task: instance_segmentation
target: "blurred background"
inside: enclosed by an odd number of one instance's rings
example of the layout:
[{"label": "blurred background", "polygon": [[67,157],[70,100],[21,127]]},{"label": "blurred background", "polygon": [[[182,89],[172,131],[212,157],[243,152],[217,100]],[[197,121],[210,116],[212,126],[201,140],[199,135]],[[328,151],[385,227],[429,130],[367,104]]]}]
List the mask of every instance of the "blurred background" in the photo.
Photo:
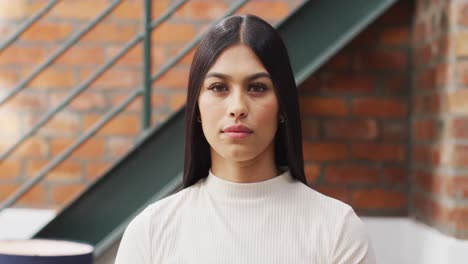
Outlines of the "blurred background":
[{"label": "blurred background", "polygon": [[309,0],[191,0],[187,1],[151,0],[0,0],[0,239],[37,238],[57,238],[89,242],[96,247],[96,263],[112,263],[124,227],[145,206],[171,193],[180,185],[183,166],[183,114],[188,73],[194,49],[205,29],[223,17],[232,14],[256,14],[276,26],[286,42],[299,89],[307,181],[314,189],[350,204],[367,225],[379,263],[468,263],[468,0]]}]

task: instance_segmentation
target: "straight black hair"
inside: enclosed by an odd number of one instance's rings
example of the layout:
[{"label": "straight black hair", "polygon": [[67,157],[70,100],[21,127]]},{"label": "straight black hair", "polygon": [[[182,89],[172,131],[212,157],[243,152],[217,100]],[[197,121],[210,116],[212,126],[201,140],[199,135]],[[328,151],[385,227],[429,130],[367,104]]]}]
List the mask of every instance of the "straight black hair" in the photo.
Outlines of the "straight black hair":
[{"label": "straight black hair", "polygon": [[274,140],[275,154],[275,162],[278,167],[287,165],[292,176],[307,185],[303,164],[302,141],[298,96],[297,89],[286,49],[282,40],[277,31],[270,25],[259,17],[252,15],[239,16],[235,15],[224,19],[215,25],[206,33],[196,51],[191,65],[188,83],[187,100],[185,114],[185,156],[183,182],[182,188],[189,187],[202,178],[207,177],[211,164],[210,147],[203,133],[201,123],[197,122],[197,116],[199,116],[198,99],[201,87],[207,73],[221,53],[229,47],[238,44],[246,45],[252,49],[270,75],[274,86],[279,105],[279,112],[284,118],[284,122],[279,124]]}]

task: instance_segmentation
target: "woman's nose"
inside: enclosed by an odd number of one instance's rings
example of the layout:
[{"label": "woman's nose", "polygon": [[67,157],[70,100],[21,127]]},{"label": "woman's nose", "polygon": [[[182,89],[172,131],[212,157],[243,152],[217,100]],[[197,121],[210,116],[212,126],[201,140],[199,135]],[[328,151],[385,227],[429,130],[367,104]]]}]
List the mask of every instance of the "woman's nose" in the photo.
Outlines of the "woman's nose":
[{"label": "woman's nose", "polygon": [[230,106],[229,113],[230,117],[236,118],[237,119],[246,117],[248,113],[248,109],[247,105],[246,100],[242,94],[240,93],[235,93],[230,96],[232,96],[232,100],[230,100]]}]

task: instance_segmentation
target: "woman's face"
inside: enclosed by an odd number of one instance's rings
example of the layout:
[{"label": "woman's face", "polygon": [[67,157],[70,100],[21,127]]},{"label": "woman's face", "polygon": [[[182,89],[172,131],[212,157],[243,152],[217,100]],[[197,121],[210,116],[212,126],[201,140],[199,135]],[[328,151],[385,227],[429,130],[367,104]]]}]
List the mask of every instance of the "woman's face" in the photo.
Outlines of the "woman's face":
[{"label": "woman's face", "polygon": [[198,102],[202,124],[203,132],[211,148],[211,155],[217,155],[225,159],[238,162],[254,160],[264,155],[274,156],[274,138],[278,123],[278,103],[273,84],[267,71],[252,50],[247,45],[235,45],[223,51],[207,74],[200,91]]}]

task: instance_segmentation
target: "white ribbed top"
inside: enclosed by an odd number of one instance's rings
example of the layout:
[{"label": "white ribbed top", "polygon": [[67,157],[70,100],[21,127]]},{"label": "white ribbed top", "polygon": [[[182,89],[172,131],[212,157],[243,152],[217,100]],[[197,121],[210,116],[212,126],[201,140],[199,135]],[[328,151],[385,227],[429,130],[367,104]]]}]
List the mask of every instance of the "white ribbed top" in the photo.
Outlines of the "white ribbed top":
[{"label": "white ribbed top", "polygon": [[253,183],[237,183],[224,180],[210,173],[206,178],[201,180],[194,185],[149,206],[134,219],[126,229],[120,245],[115,264],[131,264],[201,263],[205,264],[234,263],[251,264],[274,263],[375,263],[375,258],[363,224],[350,206],[317,192],[295,179],[287,171],[280,175],[265,181]]}]

